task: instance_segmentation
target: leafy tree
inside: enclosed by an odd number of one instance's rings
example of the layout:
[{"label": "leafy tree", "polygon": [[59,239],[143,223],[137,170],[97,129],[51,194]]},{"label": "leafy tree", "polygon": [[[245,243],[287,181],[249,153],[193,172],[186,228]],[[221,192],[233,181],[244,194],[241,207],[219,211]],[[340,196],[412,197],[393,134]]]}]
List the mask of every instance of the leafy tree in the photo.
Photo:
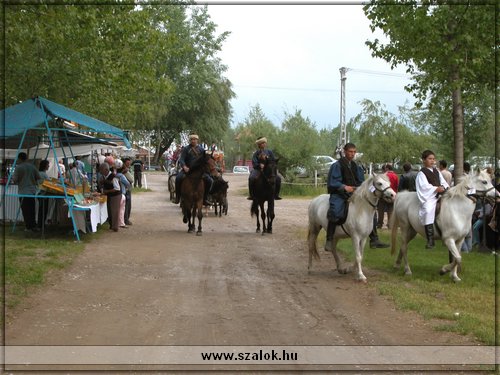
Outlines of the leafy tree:
[{"label": "leafy tree", "polygon": [[363,160],[378,163],[390,162],[395,163],[407,161],[412,161],[421,154],[421,152],[428,140],[427,136],[417,134],[408,127],[394,115],[386,110],[386,108],[379,102],[373,102],[366,99],[361,102],[363,108],[361,113],[356,116],[352,120],[353,125],[359,128],[359,140],[358,149],[363,152]]},{"label": "leafy tree", "polygon": [[5,6],[5,80],[6,106],[11,105],[35,95],[41,95],[112,124],[130,130],[132,137],[139,140],[146,134],[156,148],[158,158],[175,137],[183,132],[196,131],[207,138],[219,138],[229,126],[230,108],[229,101],[234,96],[230,83],[223,75],[226,68],[216,56],[228,34],[216,35],[214,23],[210,20],[206,7],[178,3],[174,4],[137,6],[132,4],[101,5],[43,5],[9,4]]},{"label": "leafy tree", "polygon": [[296,110],[294,114],[286,113],[279,132],[279,138],[274,148],[275,153],[280,157],[279,166],[280,171],[285,172],[296,167],[310,167],[312,162],[311,156],[314,155],[319,140],[319,136],[314,125],[309,118],[304,118],[300,110]]},{"label": "leafy tree", "polygon": [[495,19],[497,11],[494,1],[486,1],[481,4],[461,3],[455,2],[445,3],[433,0],[399,2],[392,0],[381,3],[372,2],[363,8],[370,22],[372,31],[380,28],[390,40],[385,44],[378,39],[366,42],[374,55],[390,62],[393,67],[402,64],[406,64],[415,81],[407,89],[413,93],[421,106],[427,98],[431,107],[443,97],[450,98],[453,123],[453,138],[454,158],[457,174],[463,173],[462,169],[464,152],[464,104],[463,95],[479,97],[484,89],[495,90],[495,71],[494,67],[495,55]]},{"label": "leafy tree", "polygon": [[257,104],[251,108],[248,115],[245,119],[243,123],[237,125],[235,130],[236,136],[236,141],[238,145],[239,159],[242,160],[250,160],[253,154],[256,149],[255,140],[260,137],[264,136],[268,139],[268,144],[273,148],[278,139],[278,129],[265,115],[260,106]]}]

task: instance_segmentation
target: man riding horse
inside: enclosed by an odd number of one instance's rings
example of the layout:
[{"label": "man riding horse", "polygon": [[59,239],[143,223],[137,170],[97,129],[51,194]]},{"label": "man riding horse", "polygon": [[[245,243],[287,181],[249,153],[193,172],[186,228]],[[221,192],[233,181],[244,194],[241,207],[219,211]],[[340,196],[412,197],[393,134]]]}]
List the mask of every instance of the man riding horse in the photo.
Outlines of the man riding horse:
[{"label": "man riding horse", "polygon": [[[329,201],[330,207],[327,214],[328,222],[325,250],[332,251],[332,242],[337,224],[343,224],[346,217],[345,212],[345,207],[347,199],[351,196],[355,189],[361,185],[364,180],[364,170],[353,160],[357,152],[356,147],[353,143],[347,143],[344,147],[344,156],[337,162],[331,165],[328,175],[327,186],[330,197]],[[382,248],[390,246],[380,242],[376,230],[376,220],[374,217],[373,225],[373,229],[369,236],[371,248]]]},{"label": "man riding horse", "polygon": [[[189,137],[190,144],[182,149],[178,162],[180,169],[175,181],[175,191],[176,195],[174,204],[178,204],[180,202],[181,188],[182,181],[193,166],[200,162],[200,160],[204,160],[205,154],[205,149],[199,144],[199,137],[195,134],[191,134]],[[210,205],[207,199],[213,183],[213,180],[208,173],[204,173],[202,177],[205,183],[204,200],[203,205]]]},{"label": "man riding horse", "polygon": [[[267,140],[265,137],[261,137],[256,140],[255,144],[258,146],[258,150],[255,151],[252,158],[253,169],[249,177],[248,183],[249,189],[249,195],[247,199],[252,201],[255,197],[255,181],[257,180],[264,169],[266,160],[272,161],[276,161],[274,154],[270,149],[267,149]],[[279,200],[283,199],[279,196],[281,185],[281,179],[279,175],[276,175],[275,186],[275,200]]]}]

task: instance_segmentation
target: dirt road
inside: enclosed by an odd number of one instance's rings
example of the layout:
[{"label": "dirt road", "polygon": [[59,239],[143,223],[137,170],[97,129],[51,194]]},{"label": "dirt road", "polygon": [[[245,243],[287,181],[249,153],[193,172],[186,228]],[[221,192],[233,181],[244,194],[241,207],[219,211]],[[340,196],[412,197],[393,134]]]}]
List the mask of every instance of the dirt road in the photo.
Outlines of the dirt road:
[{"label": "dirt road", "polygon": [[[285,199],[277,203],[273,235],[255,234],[255,219],[250,217],[249,208],[250,204],[240,192],[246,185],[246,175],[226,175],[229,185],[229,216],[214,217],[213,212],[203,219],[203,237],[187,233],[179,208],[168,201],[166,189],[166,175],[148,175],[149,186],[154,192],[133,195],[132,226],[117,233],[106,231],[99,240],[93,241],[68,269],[13,311],[7,312],[6,345],[425,345],[474,344],[469,338],[432,330],[432,322],[425,322],[415,314],[396,311],[392,303],[377,293],[372,286],[355,282],[352,275],[340,275],[334,271],[332,255],[321,251],[322,261],[314,263],[314,272],[307,273],[306,229],[308,200]],[[369,280],[377,277],[376,273],[367,269],[365,273]]]}]

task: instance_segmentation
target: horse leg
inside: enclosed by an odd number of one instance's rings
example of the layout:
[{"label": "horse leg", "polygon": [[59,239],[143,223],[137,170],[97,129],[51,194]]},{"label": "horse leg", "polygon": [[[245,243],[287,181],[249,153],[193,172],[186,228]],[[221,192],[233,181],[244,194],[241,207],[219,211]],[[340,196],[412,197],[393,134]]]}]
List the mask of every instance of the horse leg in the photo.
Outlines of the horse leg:
[{"label": "horse leg", "polygon": [[443,266],[440,271],[440,274],[443,275],[449,271],[451,277],[454,282],[459,282],[462,280],[458,276],[457,272],[457,268],[461,265],[461,260],[462,260],[460,252],[456,245],[455,241],[452,239],[446,239],[444,242],[446,246],[451,253],[453,257],[453,261],[448,264]]},{"label": "horse leg", "polygon": [[271,234],[272,232],[272,224],[275,216],[274,211],[274,199],[270,199],[272,200],[268,201],[267,219],[268,221],[267,232]]},{"label": "horse leg", "polygon": [[194,218],[193,220],[191,209],[186,209],[186,215],[188,226],[188,233],[190,233],[194,232]]},{"label": "horse leg", "polygon": [[198,228],[196,234],[197,236],[201,236],[202,234],[202,225],[203,211],[202,213],[203,207],[203,201],[201,201],[195,208],[193,212],[193,229],[194,231],[195,221],[195,213],[197,213],[198,223]]},{"label": "horse leg", "polygon": [[355,266],[357,270],[357,273],[356,278],[358,281],[366,283],[367,279],[363,273],[362,268],[363,251],[365,239],[364,241],[359,238],[358,236],[353,234],[352,239],[353,247],[355,251]]},{"label": "horse leg", "polygon": [[337,245],[338,240],[339,239],[334,236],[332,241],[332,245],[333,251],[332,249],[332,254],[335,260],[337,268],[337,271],[341,274],[346,274],[352,271],[351,267],[349,265],[345,265],[342,259],[338,254],[336,245]]},{"label": "horse leg", "polygon": [[308,236],[308,243],[309,255],[308,270],[310,270],[312,266],[312,261],[313,255],[316,260],[320,260],[319,254],[317,250],[317,238],[319,233],[321,229],[321,226],[310,223],[309,225]]},{"label": "horse leg", "polygon": [[394,264],[394,268],[400,268],[402,260],[404,263],[404,274],[409,276],[412,275],[412,272],[409,265],[408,256],[408,245],[411,240],[416,236],[417,232],[411,227],[407,227],[401,226],[401,244],[398,256]]},{"label": "horse leg", "polygon": [[264,200],[260,205],[259,203],[260,208],[260,212],[262,221],[262,232],[263,236],[267,231],[266,220],[266,212],[264,208],[264,202],[265,204]]}]

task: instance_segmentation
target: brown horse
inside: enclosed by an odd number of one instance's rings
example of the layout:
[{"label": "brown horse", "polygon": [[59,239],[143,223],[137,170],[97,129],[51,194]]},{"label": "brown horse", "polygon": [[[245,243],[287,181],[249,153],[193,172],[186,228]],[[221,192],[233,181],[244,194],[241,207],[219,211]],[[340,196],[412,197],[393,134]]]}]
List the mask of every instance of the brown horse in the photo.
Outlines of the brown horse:
[{"label": "brown horse", "polygon": [[223,179],[222,177],[214,178],[214,182],[210,196],[213,203],[215,212],[215,216],[221,217],[223,212],[226,216],[228,209],[227,194],[228,186],[228,182]]},{"label": "brown horse", "polygon": [[206,154],[199,158],[197,162],[193,164],[181,183],[181,206],[183,214],[183,222],[188,224],[188,233],[194,232],[195,228],[195,218],[198,217],[198,226],[196,235],[202,235],[202,228],[201,224],[203,215],[202,211],[205,185],[203,178],[203,173],[209,173],[214,176],[220,175],[216,168],[215,161],[209,154]]},{"label": "brown horse", "polygon": [[[260,233],[259,209],[260,207],[260,214],[262,221],[262,234],[267,233],[272,233],[272,223],[275,217],[274,210],[274,204],[275,190],[277,171],[277,161],[261,158],[264,165],[264,168],[259,175],[255,182],[254,189],[254,195],[251,207],[251,216],[257,215],[257,224],[256,233]],[[267,200],[267,212],[264,208],[265,203]]]}]

